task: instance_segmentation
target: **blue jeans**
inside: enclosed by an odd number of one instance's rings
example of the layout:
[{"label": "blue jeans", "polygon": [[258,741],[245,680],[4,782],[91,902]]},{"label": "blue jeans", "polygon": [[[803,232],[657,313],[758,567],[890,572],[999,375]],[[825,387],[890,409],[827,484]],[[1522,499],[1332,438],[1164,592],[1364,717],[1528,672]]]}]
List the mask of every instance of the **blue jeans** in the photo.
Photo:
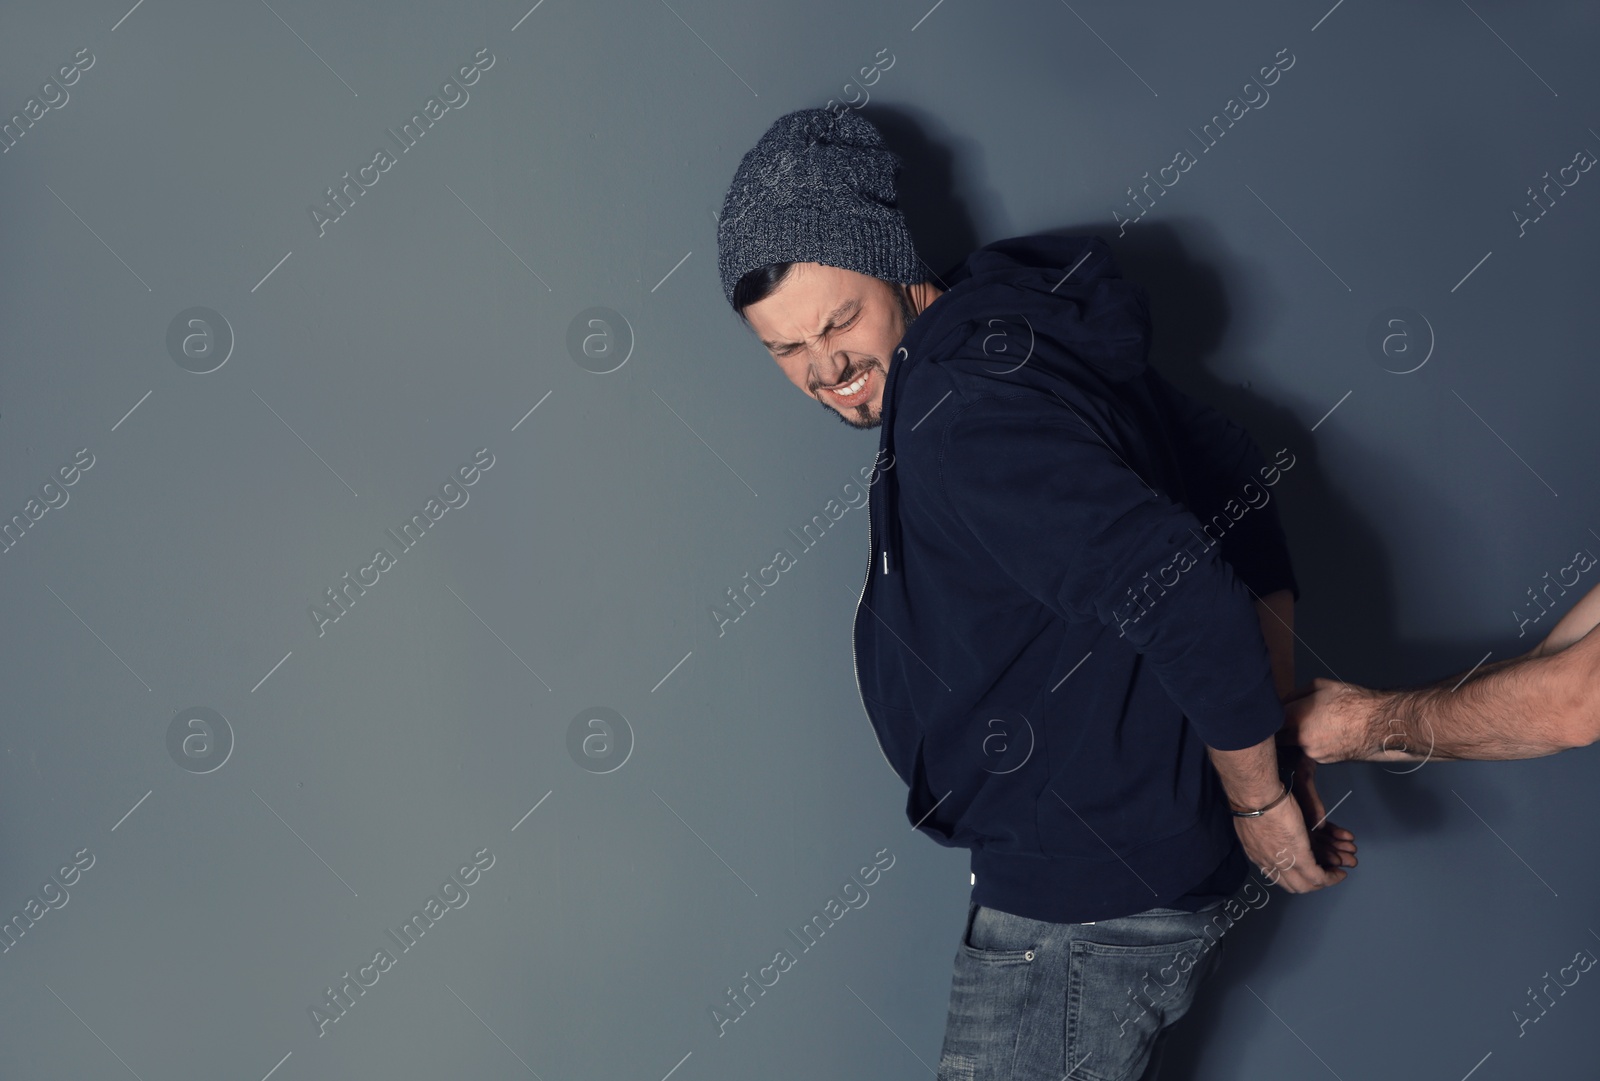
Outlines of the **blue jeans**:
[{"label": "blue jeans", "polygon": [[1221,956],[1221,933],[1231,921],[1221,914],[1225,900],[1195,913],[1160,907],[1124,917],[1079,924],[1043,922],[969,903],[967,923],[956,955],[945,1036],[937,1076],[942,1081],[1155,1081],[1168,1028],[1188,1011],[1199,985],[1213,972]]}]

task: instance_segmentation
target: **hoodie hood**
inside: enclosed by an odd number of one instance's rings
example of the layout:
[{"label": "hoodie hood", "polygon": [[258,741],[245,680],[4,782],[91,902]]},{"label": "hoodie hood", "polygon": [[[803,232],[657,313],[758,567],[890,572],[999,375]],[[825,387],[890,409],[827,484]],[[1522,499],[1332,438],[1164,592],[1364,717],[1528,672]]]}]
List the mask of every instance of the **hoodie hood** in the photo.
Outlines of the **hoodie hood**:
[{"label": "hoodie hood", "polygon": [[[969,384],[976,394],[1024,385],[1073,397],[1071,389],[1085,383],[1117,383],[1137,378],[1146,371],[1150,341],[1148,298],[1143,287],[1124,280],[1104,239],[1094,235],[1060,236],[1037,234],[998,240],[974,251],[943,277],[944,293],[910,325],[891,361],[881,408],[880,458],[893,464],[896,430],[902,423],[909,432],[933,413],[913,408],[900,417],[904,389],[923,364],[945,366],[954,381]],[[884,474],[884,574],[899,565],[901,551],[895,470]]]}]

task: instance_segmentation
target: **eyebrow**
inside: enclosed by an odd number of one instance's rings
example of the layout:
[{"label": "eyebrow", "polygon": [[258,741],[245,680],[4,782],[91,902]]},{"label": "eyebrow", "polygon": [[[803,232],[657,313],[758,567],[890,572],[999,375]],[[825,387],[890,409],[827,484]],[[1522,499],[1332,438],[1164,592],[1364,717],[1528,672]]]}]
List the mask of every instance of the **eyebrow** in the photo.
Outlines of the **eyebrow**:
[{"label": "eyebrow", "polygon": [[[859,306],[860,302],[859,298],[849,298],[828,314],[826,323],[820,333],[825,334],[836,327],[845,313],[854,305]],[[796,342],[780,342],[763,340],[763,344],[770,350],[775,352],[795,347],[803,344]]]}]

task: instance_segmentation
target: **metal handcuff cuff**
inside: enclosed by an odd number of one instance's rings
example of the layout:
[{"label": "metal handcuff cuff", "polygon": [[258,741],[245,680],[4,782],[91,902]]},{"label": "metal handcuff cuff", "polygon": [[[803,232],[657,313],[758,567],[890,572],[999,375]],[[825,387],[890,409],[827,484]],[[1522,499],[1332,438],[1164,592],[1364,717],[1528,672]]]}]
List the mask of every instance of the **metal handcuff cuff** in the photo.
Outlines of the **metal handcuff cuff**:
[{"label": "metal handcuff cuff", "polygon": [[1272,801],[1259,809],[1248,811],[1233,810],[1230,806],[1231,813],[1236,817],[1259,817],[1287,798],[1291,792],[1294,778],[1294,773],[1291,769],[1288,780],[1284,782],[1284,791]]}]

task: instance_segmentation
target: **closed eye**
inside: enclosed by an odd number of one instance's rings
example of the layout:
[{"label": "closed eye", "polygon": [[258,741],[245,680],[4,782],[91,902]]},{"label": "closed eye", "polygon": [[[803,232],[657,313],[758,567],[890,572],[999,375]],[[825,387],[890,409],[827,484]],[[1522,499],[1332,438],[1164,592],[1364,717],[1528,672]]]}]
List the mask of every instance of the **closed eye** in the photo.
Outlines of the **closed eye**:
[{"label": "closed eye", "polygon": [[[846,330],[857,322],[861,313],[858,310],[849,320],[842,324],[825,329],[823,332],[825,336],[830,330],[835,331],[839,331]],[[790,355],[798,346],[792,345],[776,352],[775,355],[780,357]]]}]

